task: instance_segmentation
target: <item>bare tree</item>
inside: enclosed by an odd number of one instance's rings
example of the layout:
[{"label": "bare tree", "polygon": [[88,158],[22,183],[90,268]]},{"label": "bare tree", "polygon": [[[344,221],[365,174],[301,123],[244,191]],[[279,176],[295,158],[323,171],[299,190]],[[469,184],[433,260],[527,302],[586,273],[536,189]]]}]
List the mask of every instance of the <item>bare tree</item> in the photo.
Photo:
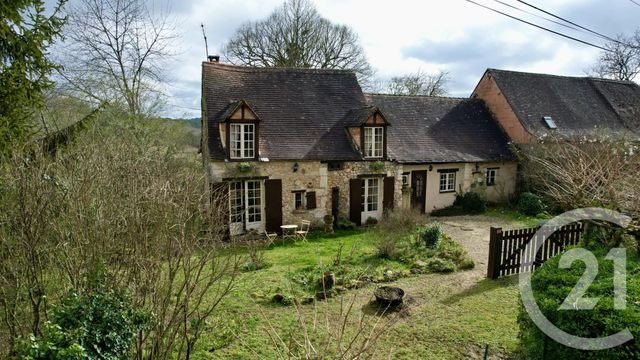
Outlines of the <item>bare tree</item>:
[{"label": "bare tree", "polygon": [[616,37],[616,41],[607,42],[604,46],[609,51],[602,51],[597,63],[587,72],[596,76],[606,78],[610,78],[618,80],[632,81],[637,77],[640,72],[640,29],[632,36],[626,36],[621,34]]},{"label": "bare tree", "polygon": [[366,83],[373,73],[372,69],[367,60],[363,49],[360,45],[357,34],[347,26],[333,24],[321,16],[309,0],[288,0],[267,18],[260,21],[247,23],[241,26],[224,48],[225,57],[232,63],[250,66],[315,68],[330,69],[350,69],[356,72],[361,82]]},{"label": "bare tree", "polygon": [[222,235],[226,227],[222,217],[226,194],[215,194],[223,197],[209,206],[210,197],[204,191],[204,175],[198,162],[186,160],[174,146],[177,128],[144,121],[130,123],[113,117],[106,111],[98,116],[77,140],[58,150],[54,158],[36,150],[13,155],[7,167],[0,168],[0,311],[0,358],[7,358],[18,337],[28,338],[29,334],[39,335],[52,305],[63,299],[68,289],[74,289],[81,293],[89,288],[87,275],[96,264],[103,264],[108,272],[110,286],[129,291],[135,308],[154,315],[150,326],[136,334],[133,359],[189,359],[203,332],[213,330],[209,321],[234,284],[241,258],[222,253]]},{"label": "bare tree", "polygon": [[640,249],[640,229],[638,221],[640,217],[640,180],[638,176],[640,169],[640,155],[638,142],[632,139],[623,139],[606,136],[602,136],[595,139],[588,140],[580,139],[549,139],[535,145],[523,146],[520,151],[524,175],[532,189],[541,194],[557,208],[565,210],[590,207],[603,207],[622,212],[631,216],[637,221],[626,229],[637,237],[637,245]]},{"label": "bare tree", "polygon": [[160,105],[161,85],[164,80],[163,65],[168,56],[172,55],[170,45],[174,37],[174,27],[166,14],[155,14],[143,0],[82,0],[75,6],[70,7],[68,25],[64,32],[66,39],[61,62],[64,66],[61,75],[72,92],[84,98],[97,102],[106,101],[110,103],[120,105],[130,113],[136,115],[153,113]]},{"label": "bare tree", "polygon": [[401,95],[416,95],[439,96],[448,95],[447,85],[449,78],[448,72],[443,71],[433,74],[426,73],[419,71],[415,73],[402,76],[392,77],[387,84],[383,87],[382,91],[386,93]]}]

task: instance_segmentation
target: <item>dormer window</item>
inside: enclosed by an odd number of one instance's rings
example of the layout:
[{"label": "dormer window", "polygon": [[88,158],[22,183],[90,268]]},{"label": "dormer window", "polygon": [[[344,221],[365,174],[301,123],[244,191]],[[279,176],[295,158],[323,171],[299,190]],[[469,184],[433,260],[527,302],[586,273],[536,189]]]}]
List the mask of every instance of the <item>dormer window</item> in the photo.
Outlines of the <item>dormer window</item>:
[{"label": "dormer window", "polygon": [[347,129],[356,148],[361,151],[362,156],[366,159],[375,159],[386,158],[387,154],[386,148],[387,144],[387,127],[391,126],[379,108],[375,106],[367,106],[367,107],[350,110],[346,115]]},{"label": "dormer window", "polygon": [[230,124],[230,157],[233,159],[240,159],[255,158],[255,124]]},{"label": "dormer window", "polygon": [[229,159],[233,160],[254,159],[258,159],[258,129],[259,119],[255,113],[245,101],[241,100],[230,104],[222,119],[222,124],[225,128],[224,132],[226,133],[227,143],[226,147],[228,152]]},{"label": "dormer window", "polygon": [[364,153],[365,157],[370,158],[379,158],[383,157],[384,135],[384,127],[364,127]]}]

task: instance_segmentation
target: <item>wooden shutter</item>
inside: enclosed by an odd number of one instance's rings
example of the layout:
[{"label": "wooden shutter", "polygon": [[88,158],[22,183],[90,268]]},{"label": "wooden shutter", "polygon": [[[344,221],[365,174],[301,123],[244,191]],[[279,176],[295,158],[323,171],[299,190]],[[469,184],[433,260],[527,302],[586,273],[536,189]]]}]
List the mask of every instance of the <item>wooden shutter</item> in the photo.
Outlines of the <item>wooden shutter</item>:
[{"label": "wooden shutter", "polygon": [[218,232],[222,236],[223,240],[227,240],[230,238],[229,217],[230,216],[229,209],[229,185],[225,182],[211,183],[210,203],[211,207],[212,221],[214,225],[213,231]]},{"label": "wooden shutter", "polygon": [[283,216],[282,211],[282,181],[279,179],[269,179],[265,181],[265,213],[266,222],[265,229],[269,232],[281,233],[281,228]]},{"label": "wooden shutter", "polygon": [[394,204],[395,177],[384,177],[383,200],[383,209],[386,213],[386,211],[393,210]]},{"label": "wooden shutter", "polygon": [[316,193],[314,192],[307,192],[306,195],[306,199],[307,209],[316,209],[317,206],[316,201]]},{"label": "wooden shutter", "polygon": [[361,212],[362,194],[362,190],[364,183],[364,179],[351,179],[349,183],[350,183],[350,193],[349,195],[350,199],[349,206],[350,220],[359,226],[361,225]]}]

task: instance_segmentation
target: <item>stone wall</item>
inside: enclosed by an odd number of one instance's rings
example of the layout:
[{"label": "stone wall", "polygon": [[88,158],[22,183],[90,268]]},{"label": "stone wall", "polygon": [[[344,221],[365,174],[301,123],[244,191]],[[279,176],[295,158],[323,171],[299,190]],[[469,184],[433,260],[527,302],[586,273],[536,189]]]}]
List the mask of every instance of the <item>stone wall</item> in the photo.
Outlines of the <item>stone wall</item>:
[{"label": "stone wall", "polygon": [[[340,187],[340,194],[339,217],[349,217],[349,180],[365,174],[378,174],[382,173],[388,176],[395,176],[394,206],[400,207],[402,203],[401,189],[402,183],[397,164],[386,162],[383,170],[374,171],[370,169],[371,162],[367,161],[355,162],[343,162],[343,169],[329,171],[326,163],[322,163],[318,161],[285,161],[251,162],[252,170],[244,172],[238,170],[239,162],[229,162],[215,161],[210,164],[212,182],[218,182],[228,178],[236,178],[267,177],[271,179],[282,179],[283,224],[299,224],[303,219],[312,221],[314,226],[322,226],[324,215],[331,214],[331,197],[332,187]],[[294,210],[294,193],[297,189],[316,193],[316,202],[317,208],[312,210]],[[298,166],[297,171],[292,170],[297,162]]]},{"label": "stone wall", "polygon": [[[394,197],[394,207],[400,207],[402,204],[402,191],[401,166],[391,162],[385,162],[385,166],[383,170],[372,171],[370,167],[373,162],[365,161],[359,162],[344,162],[342,170],[329,171],[329,192],[334,187],[339,187],[340,191],[339,213],[338,218],[349,218],[349,180],[358,178],[358,175],[373,174],[385,174],[385,176],[395,176]],[[327,202],[327,211],[331,210],[331,201]]]}]

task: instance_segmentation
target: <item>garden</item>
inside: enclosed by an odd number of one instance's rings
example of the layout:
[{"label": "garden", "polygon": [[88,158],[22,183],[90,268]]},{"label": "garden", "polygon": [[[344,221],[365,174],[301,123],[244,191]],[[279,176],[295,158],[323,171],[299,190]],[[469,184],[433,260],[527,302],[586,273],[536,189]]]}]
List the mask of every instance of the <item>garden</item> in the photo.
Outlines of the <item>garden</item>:
[{"label": "garden", "polygon": [[[198,358],[280,358],[312,356],[331,358],[337,354],[355,355],[368,343],[361,358],[434,358],[455,359],[483,354],[488,346],[492,358],[510,356],[518,347],[517,301],[518,297],[517,286],[512,279],[493,281],[484,280],[485,267],[475,267],[475,259],[486,262],[486,253],[471,255],[448,234],[467,236],[470,244],[484,237],[490,223],[517,224],[512,211],[504,210],[500,217],[472,216],[462,221],[467,226],[481,225],[483,229],[463,230],[458,226],[459,218],[442,218],[437,221],[409,212],[395,213],[375,226],[364,230],[340,230],[334,234],[313,233],[308,242],[277,244],[265,250],[261,258],[266,265],[261,270],[245,271],[239,276],[236,287],[220,306],[220,321],[213,321],[201,340]],[[376,306],[373,295],[375,289],[387,285],[399,286],[406,293],[403,307],[396,311]],[[342,346],[332,334],[345,333]],[[353,349],[344,351],[348,346],[353,341]]]}]

